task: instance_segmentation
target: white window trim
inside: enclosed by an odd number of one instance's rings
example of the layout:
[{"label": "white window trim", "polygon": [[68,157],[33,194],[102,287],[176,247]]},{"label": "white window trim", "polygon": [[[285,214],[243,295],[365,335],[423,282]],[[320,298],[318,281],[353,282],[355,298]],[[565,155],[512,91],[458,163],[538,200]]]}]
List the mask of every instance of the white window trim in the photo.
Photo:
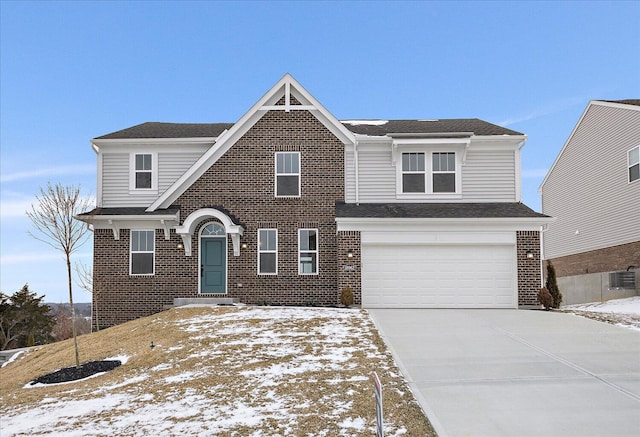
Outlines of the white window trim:
[{"label": "white window trim", "polygon": [[[301,173],[302,169],[301,152],[289,152],[283,151],[281,152],[275,152],[274,157],[274,196],[277,198],[301,198]],[[298,195],[278,195],[277,186],[278,176],[293,176],[298,175]],[[277,168],[277,158],[279,154],[294,154],[298,155],[298,173],[278,173]]]},{"label": "white window trim", "polygon": [[[428,154],[424,152],[409,152],[403,151],[400,156],[401,156],[400,169],[401,173],[400,186],[399,188],[402,194],[419,195],[427,194],[427,189],[428,169],[425,162],[423,171],[418,170],[414,171],[410,170],[403,170],[404,154],[423,154],[426,156],[423,158],[426,162],[426,157]],[[424,192],[416,192],[406,193],[403,191],[404,187],[404,183],[403,178],[404,175],[424,175],[425,183]]]},{"label": "white window trim", "polygon": [[[306,276],[309,275],[319,275],[319,256],[320,242],[318,229],[314,228],[299,228],[298,231],[298,274]],[[301,252],[310,253],[316,253],[315,272],[309,273],[301,272]],[[301,250],[301,231],[315,231],[316,235],[316,250]]]},{"label": "white window trim", "polygon": [[[274,276],[278,274],[278,232],[276,228],[259,228],[257,232],[257,268],[257,274],[261,276]],[[275,250],[261,250],[259,242],[260,242],[260,231],[275,231]],[[263,253],[275,253],[275,272],[270,272],[266,273],[260,271],[260,255]]]},{"label": "white window trim", "polygon": [[[638,149],[639,157],[639,162],[640,160],[640,145],[636,145],[638,146],[633,147],[627,151],[627,169],[626,174],[627,182],[630,184],[640,181],[640,178],[636,179],[632,181],[630,179],[629,171],[632,166],[631,162],[630,161],[630,156],[631,152],[635,149]],[[637,164],[640,165],[640,162]],[[636,163],[632,164],[636,165]]]},{"label": "white window trim", "polygon": [[[142,195],[149,194],[158,194],[158,153],[149,151],[132,151],[130,155],[129,174],[130,172],[129,185],[129,194],[137,195],[142,194]],[[136,155],[151,155],[152,162],[151,175],[151,188],[136,188]]]},{"label": "white window trim", "polygon": [[[155,263],[156,259],[155,255],[156,241],[155,229],[130,229],[129,254],[129,276],[155,276]],[[135,253],[153,253],[152,273],[132,273],[133,255]],[[132,247],[133,241],[133,232],[153,232],[154,251],[136,251],[134,252]]]},{"label": "white window trim", "polygon": [[[462,148],[457,146],[454,150],[450,147],[424,146],[399,147],[398,153],[399,159],[396,160],[396,198],[403,200],[431,200],[458,199],[462,198],[462,179],[461,175],[462,169]],[[402,153],[425,153],[425,193],[403,193],[402,176],[404,172],[402,170]],[[455,192],[433,192],[433,153],[455,153]],[[449,172],[435,172],[438,173],[451,173]]]}]

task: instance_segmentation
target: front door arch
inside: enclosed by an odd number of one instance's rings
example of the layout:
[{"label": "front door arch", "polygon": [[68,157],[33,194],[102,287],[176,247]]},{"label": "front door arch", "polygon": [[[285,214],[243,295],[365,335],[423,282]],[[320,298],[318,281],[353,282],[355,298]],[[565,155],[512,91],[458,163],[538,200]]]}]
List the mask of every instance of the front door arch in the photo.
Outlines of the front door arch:
[{"label": "front door arch", "polygon": [[225,227],[219,223],[211,222],[201,228],[199,242],[200,252],[199,291],[203,294],[224,294],[227,290],[227,240]]}]

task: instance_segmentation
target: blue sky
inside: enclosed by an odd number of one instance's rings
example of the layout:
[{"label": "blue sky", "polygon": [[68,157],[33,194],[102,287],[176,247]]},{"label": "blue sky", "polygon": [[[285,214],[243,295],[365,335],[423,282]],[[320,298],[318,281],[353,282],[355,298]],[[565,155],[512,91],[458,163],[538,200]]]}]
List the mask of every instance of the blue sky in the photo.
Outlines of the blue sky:
[{"label": "blue sky", "polygon": [[[540,211],[538,186],[590,100],[640,98],[640,2],[204,2],[80,2],[56,2],[0,1],[0,134],[1,290],[9,295],[25,284],[52,302],[67,301],[66,272],[62,256],[26,234],[32,226],[24,214],[38,190],[48,182],[81,185],[87,194],[95,194],[95,158],[89,139],[146,121],[187,122],[234,122],[288,71],[339,119],[372,118],[480,118],[528,134],[522,157],[524,203]],[[90,241],[75,256],[75,261],[90,263],[92,248]],[[73,294],[76,301],[90,301],[90,295],[76,287]]]}]

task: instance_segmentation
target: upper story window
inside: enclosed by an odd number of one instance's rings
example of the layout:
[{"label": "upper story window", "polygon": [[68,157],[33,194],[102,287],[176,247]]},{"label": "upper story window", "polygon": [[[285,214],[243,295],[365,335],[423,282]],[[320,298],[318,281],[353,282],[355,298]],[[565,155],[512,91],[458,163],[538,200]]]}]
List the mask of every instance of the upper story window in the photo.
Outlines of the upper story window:
[{"label": "upper story window", "polygon": [[135,154],[135,189],[151,189],[152,185],[151,181],[152,179],[152,154]]},{"label": "upper story window", "polygon": [[130,253],[130,275],[154,275],[155,238],[155,231],[151,230],[131,230]]},{"label": "upper story window", "polygon": [[442,152],[438,151],[428,152],[418,152],[412,151],[401,153],[402,158],[398,173],[398,188],[397,193],[399,198],[417,199],[430,198],[440,198],[447,195],[459,196],[460,192],[460,167],[457,152]]},{"label": "upper story window", "polygon": [[276,152],[275,157],[275,197],[300,197],[300,152]]},{"label": "upper story window", "polygon": [[425,193],[426,187],[425,183],[426,179],[425,164],[425,153],[402,153],[402,192],[407,193]]},{"label": "upper story window", "polygon": [[640,179],[640,145],[628,151],[628,179],[630,183]]},{"label": "upper story window", "polygon": [[277,274],[277,229],[258,229],[258,274],[265,275],[273,275]]},{"label": "upper story window", "polygon": [[158,178],[157,171],[157,153],[132,153],[130,161],[131,174],[130,177],[130,194],[143,193],[147,193],[150,191],[157,191],[157,182]]},{"label": "upper story window", "polygon": [[455,179],[456,173],[455,156],[455,152],[436,152],[432,154],[432,167],[433,193],[455,193]]},{"label": "upper story window", "polygon": [[299,229],[299,246],[298,250],[299,266],[299,275],[314,274],[318,273],[318,229]]}]

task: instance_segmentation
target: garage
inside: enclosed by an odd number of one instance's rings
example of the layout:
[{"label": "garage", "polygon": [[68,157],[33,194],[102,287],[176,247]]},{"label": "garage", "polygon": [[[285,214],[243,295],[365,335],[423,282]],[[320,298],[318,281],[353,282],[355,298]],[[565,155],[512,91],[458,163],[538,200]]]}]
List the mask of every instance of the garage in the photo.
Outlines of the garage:
[{"label": "garage", "polygon": [[362,306],[370,308],[517,308],[517,274],[516,251],[514,244],[414,244],[367,243],[363,240],[362,251]]}]

